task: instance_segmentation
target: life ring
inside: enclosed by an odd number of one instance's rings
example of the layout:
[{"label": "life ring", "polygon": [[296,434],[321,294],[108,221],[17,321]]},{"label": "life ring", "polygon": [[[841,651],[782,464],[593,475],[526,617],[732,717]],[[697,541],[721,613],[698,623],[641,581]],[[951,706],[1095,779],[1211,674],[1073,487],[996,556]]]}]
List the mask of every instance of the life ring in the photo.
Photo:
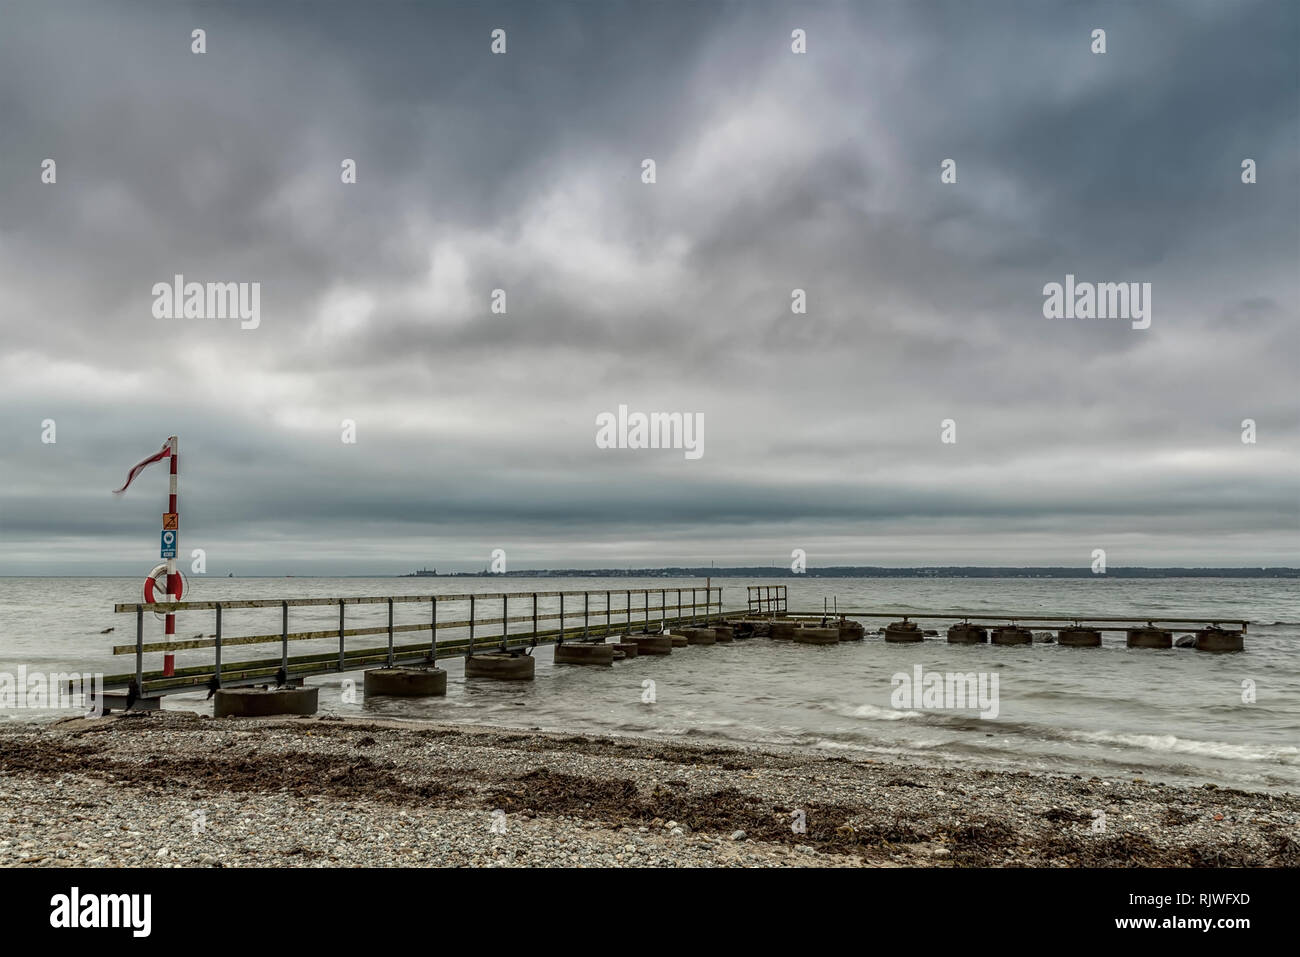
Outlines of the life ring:
[{"label": "life ring", "polygon": [[176,572],[179,584],[179,594],[174,598],[168,595],[167,566],[165,563],[154,566],[145,581],[143,591],[144,603],[153,604],[160,601],[182,600],[186,590],[186,580],[180,571]]}]

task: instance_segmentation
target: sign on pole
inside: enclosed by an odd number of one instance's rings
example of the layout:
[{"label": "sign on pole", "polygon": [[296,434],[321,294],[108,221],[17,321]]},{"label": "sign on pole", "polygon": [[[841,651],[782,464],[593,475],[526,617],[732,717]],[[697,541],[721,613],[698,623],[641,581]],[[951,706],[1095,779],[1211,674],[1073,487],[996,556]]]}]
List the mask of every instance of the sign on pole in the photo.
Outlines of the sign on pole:
[{"label": "sign on pole", "polygon": [[162,529],[161,535],[160,557],[164,559],[172,559],[176,558],[177,552],[177,542],[178,534],[176,530]]}]

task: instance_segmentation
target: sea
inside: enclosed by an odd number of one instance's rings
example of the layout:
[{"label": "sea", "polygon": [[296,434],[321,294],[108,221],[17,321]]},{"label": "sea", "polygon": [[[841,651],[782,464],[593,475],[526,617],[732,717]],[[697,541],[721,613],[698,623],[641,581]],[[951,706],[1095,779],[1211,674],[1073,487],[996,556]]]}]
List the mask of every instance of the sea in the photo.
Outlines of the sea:
[{"label": "sea", "polygon": [[[791,612],[850,611],[908,615],[940,635],[920,643],[891,645],[876,637],[824,647],[763,639],[677,649],[671,656],[628,659],[606,669],[553,664],[550,647],[538,647],[535,682],[465,681],[461,659],[443,660],[449,676],[447,696],[427,699],[365,698],[359,674],[317,676],[321,713],[591,733],[649,735],[667,740],[775,744],[861,759],[1030,771],[1300,793],[1300,597],[1295,579],[1120,579],[1101,576],[1087,579],[834,578],[716,579],[726,610],[746,608],[746,585],[786,585]],[[52,672],[120,674],[134,670],[133,655],[113,655],[113,646],[134,642],[134,615],[114,612],[113,605],[142,600],[139,579],[89,578],[0,578],[0,676]],[[1243,652],[1216,654],[1187,649],[1128,649],[1122,633],[1106,633],[1101,648],[1075,648],[1039,642],[1026,646],[948,645],[936,614],[1165,617],[1250,621]],[[672,606],[677,588],[703,588],[702,579],[619,578],[208,578],[193,576],[186,599],[205,600],[558,591],[589,591],[591,608],[603,608],[604,593],[643,588],[667,589]],[[990,698],[981,703],[913,694],[911,685],[945,680],[947,675],[975,675]],[[224,636],[280,632],[279,611],[225,610]],[[290,631],[337,628],[336,608],[293,608]],[[193,611],[179,615],[178,639],[213,633],[213,612]],[[347,627],[384,624],[386,604],[349,607]],[[211,704],[203,692],[168,696],[163,707],[211,714]],[[71,712],[11,707],[0,710],[0,720],[47,721]],[[224,661],[278,655],[278,644],[225,648]],[[396,604],[396,623],[428,621],[429,605]],[[293,643],[292,654],[335,650],[338,639]],[[177,667],[211,661],[211,650],[178,653]],[[145,641],[162,640],[162,618],[147,614]],[[383,635],[349,639],[369,648],[385,643]],[[453,621],[458,610],[440,604],[439,618]],[[146,657],[146,669],[161,667],[161,653]],[[870,632],[889,619],[862,619]],[[512,616],[532,609],[524,602],[510,606]]]}]

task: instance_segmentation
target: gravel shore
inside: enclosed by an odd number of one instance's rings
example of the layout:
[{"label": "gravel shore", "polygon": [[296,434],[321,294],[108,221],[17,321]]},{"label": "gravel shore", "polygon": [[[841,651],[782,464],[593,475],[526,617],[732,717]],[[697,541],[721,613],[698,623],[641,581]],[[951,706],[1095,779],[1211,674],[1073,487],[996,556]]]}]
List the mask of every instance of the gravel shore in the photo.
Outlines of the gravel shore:
[{"label": "gravel shore", "polygon": [[0,728],[0,866],[604,866],[1300,866],[1300,799],[1214,787],[1182,788],[1141,781],[919,767],[766,747],[725,747],[652,739],[318,717],[250,721],[169,711]]}]

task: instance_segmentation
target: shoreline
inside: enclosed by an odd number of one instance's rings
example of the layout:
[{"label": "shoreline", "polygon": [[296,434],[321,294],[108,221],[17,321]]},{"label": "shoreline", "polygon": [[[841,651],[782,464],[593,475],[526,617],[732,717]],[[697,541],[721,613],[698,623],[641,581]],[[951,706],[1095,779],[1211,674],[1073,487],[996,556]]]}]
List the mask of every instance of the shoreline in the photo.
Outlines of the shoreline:
[{"label": "shoreline", "polygon": [[1300,797],[1205,786],[1198,788],[1037,772],[937,768],[756,745],[683,744],[650,738],[328,716],[250,720],[214,719],[187,712],[162,712],[0,727],[0,817],[8,823],[0,843],[0,866],[1294,866],[1300,863]]}]

